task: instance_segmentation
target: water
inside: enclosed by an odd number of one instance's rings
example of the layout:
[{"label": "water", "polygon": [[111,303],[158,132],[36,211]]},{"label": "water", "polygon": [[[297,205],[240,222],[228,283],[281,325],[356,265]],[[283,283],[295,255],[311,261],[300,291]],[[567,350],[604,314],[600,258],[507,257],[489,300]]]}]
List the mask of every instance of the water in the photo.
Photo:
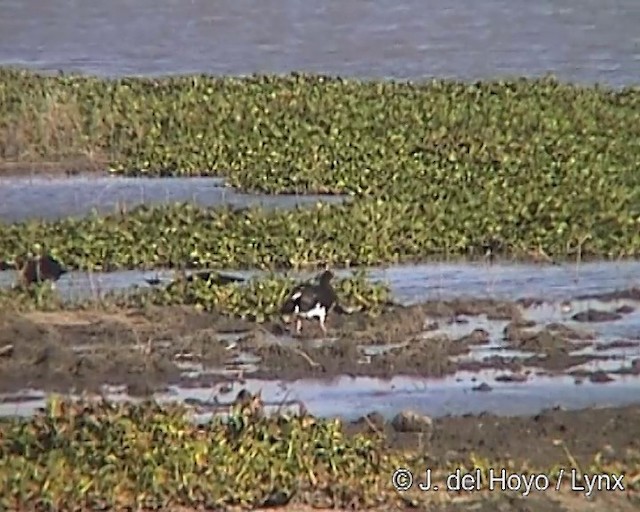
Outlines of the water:
[{"label": "water", "polygon": [[[249,378],[261,363],[252,353],[237,353],[237,334],[222,340],[230,351],[230,363],[219,368],[208,368],[188,360],[180,364],[185,376],[195,377],[205,374],[236,375],[241,368],[248,378],[246,386],[251,391],[261,391],[268,402],[302,401],[310,412],[322,416],[339,415],[351,420],[374,409],[390,417],[406,407],[433,416],[484,412],[509,415],[530,414],[549,407],[560,406],[570,409],[594,406],[623,405],[637,402],[640,376],[613,374],[613,382],[595,384],[586,380],[577,386],[574,377],[566,375],[546,375],[535,366],[524,367],[515,377],[527,375],[524,382],[497,382],[495,378],[511,374],[507,370],[485,370],[478,372],[463,372],[441,379],[398,377],[388,380],[343,377],[329,381],[303,379],[293,382],[268,381]],[[592,333],[598,345],[620,340],[638,340],[640,336],[640,302],[627,300],[574,299],[589,294],[606,293],[632,286],[640,268],[640,262],[600,263],[567,266],[439,264],[368,269],[370,278],[387,281],[398,301],[408,303],[426,300],[459,297],[498,297],[512,300],[525,297],[543,297],[548,303],[522,308],[524,317],[537,323],[528,330],[535,331],[551,323],[559,322],[571,328]],[[424,336],[445,335],[455,339],[470,333],[478,327],[489,333],[489,344],[472,347],[471,353],[456,358],[462,360],[482,360],[493,356],[523,358],[534,354],[509,349],[502,336],[506,322],[481,316],[458,317],[468,323],[447,323],[440,318],[438,331],[430,331]],[[588,347],[576,347],[572,354],[593,354],[609,358],[576,365],[566,371],[583,370],[613,372],[630,366],[640,355],[640,344],[598,351],[593,344]],[[211,400],[215,394],[222,401],[231,400],[238,389],[222,397],[214,388],[187,388],[173,387],[172,392],[154,395],[160,401]],[[121,289],[155,274],[132,271],[93,275],[93,282],[100,290]],[[618,320],[595,323],[574,322],[570,316],[590,308],[613,311],[624,304],[635,308]],[[44,403],[44,395],[30,392],[30,397],[0,405],[0,414],[30,414]],[[88,277],[80,273],[73,273],[60,279],[58,289],[68,297],[82,295]],[[360,347],[364,363],[390,349],[402,349],[402,343],[395,346]],[[119,400],[132,399],[123,391],[111,393],[110,397]],[[491,386],[491,392],[481,392],[475,389],[483,381]],[[272,338],[274,343],[290,343],[288,339]],[[572,308],[569,312],[561,306],[568,299]],[[255,272],[236,272],[248,277]],[[0,277],[8,284],[8,273]]]},{"label": "water", "polygon": [[[640,304],[635,301],[628,300],[602,301],[593,299],[571,301],[572,310],[565,313],[557,303],[547,303],[525,310],[525,318],[537,323],[541,321],[548,323],[560,323],[571,329],[593,333],[601,343],[608,343],[623,339],[640,339],[640,312],[637,308]],[[635,309],[629,313],[621,315],[620,319],[603,322],[582,322],[571,319],[576,313],[590,309],[609,312],[615,312],[619,307],[628,306]]]},{"label": "water", "polygon": [[[594,299],[592,300],[570,300],[571,312],[563,312],[559,302],[549,302],[536,306],[521,308],[524,319],[535,322],[534,326],[521,330],[528,333],[540,332],[544,327],[553,324],[560,324],[578,333],[589,335],[591,340],[597,340],[597,345],[590,340],[587,346],[579,345],[586,340],[576,340],[579,344],[568,354],[595,356],[603,358],[573,367],[588,370],[616,371],[628,367],[635,358],[640,358],[640,315],[639,302],[619,300],[605,302]],[[505,359],[526,359],[534,355],[531,351],[518,350],[510,348],[504,337],[504,329],[511,321],[491,319],[484,315],[475,316],[459,315],[456,320],[449,323],[440,323],[437,328],[424,333],[425,339],[445,336],[453,340],[469,335],[476,329],[481,329],[487,332],[488,342],[481,345],[471,345],[469,353],[453,358],[458,361],[481,361],[498,356]],[[574,314],[591,308],[611,312],[624,305],[630,306],[634,309],[617,320],[593,323],[578,322],[571,318]],[[631,346],[605,346],[611,343],[622,340],[632,342]]]},{"label": "water", "polygon": [[[461,297],[490,298],[509,300],[525,298],[543,298],[550,301],[567,300],[589,294],[601,294],[632,287],[640,287],[640,261],[623,261],[619,262],[596,262],[584,263],[578,266],[572,264],[548,266],[525,264],[498,264],[492,265],[468,263],[432,263],[417,265],[401,265],[366,269],[368,277],[373,281],[387,283],[398,302],[409,305],[431,299],[451,299]],[[158,278],[168,282],[174,273],[168,270],[150,271],[131,270],[106,273],[92,273],[73,271],[61,277],[56,286],[63,298],[74,300],[91,297],[108,292],[127,289],[133,286],[148,287],[145,279]],[[13,271],[0,272],[0,287],[12,285],[16,277]],[[262,271],[254,270],[244,271],[222,270],[246,278],[262,275]],[[314,274],[304,273],[291,273],[291,277],[307,278]],[[338,278],[352,274],[350,270],[335,271]]]},{"label": "water", "polygon": [[[572,377],[538,377],[522,383],[512,382],[496,382],[494,378],[505,373],[486,370],[478,373],[460,372],[456,375],[435,381],[400,376],[387,380],[364,377],[339,377],[329,382],[306,379],[290,383],[249,379],[242,386],[253,393],[261,391],[263,399],[276,407],[281,403],[302,402],[311,414],[327,417],[339,416],[351,421],[375,410],[389,418],[406,408],[435,417],[450,415],[477,414],[487,411],[503,415],[526,415],[557,406],[572,409],[600,406],[622,406],[637,403],[639,383],[636,377],[620,377],[607,384],[594,384],[587,382],[577,386]],[[214,396],[222,403],[231,403],[240,387],[224,393],[208,388],[196,388],[182,389],[173,387],[169,393],[158,393],[153,397],[160,402],[196,400],[205,402],[213,400]],[[30,415],[45,404],[45,395],[30,391],[21,402],[0,403],[0,416],[15,415]],[[114,391],[105,395],[112,400],[137,400],[120,391]],[[488,392],[473,390],[481,382],[490,382],[492,390]],[[212,412],[219,413],[221,408],[211,406]],[[200,419],[206,419],[206,414],[201,414]]]},{"label": "water", "polygon": [[640,286],[640,261],[621,261],[619,262],[591,262],[578,265],[571,264],[555,265],[513,264],[497,264],[489,266],[485,264],[476,264],[444,263],[396,266],[385,268],[371,269],[369,273],[372,280],[387,282],[403,303],[409,304],[420,302],[428,298],[449,299],[463,296],[515,300],[523,298],[542,298],[552,301],[568,300],[584,294],[600,294],[617,290]]},{"label": "water", "polygon": [[66,178],[18,177],[0,178],[0,221],[15,222],[35,218],[51,220],[69,217],[81,217],[93,212],[104,214],[114,213],[122,208],[129,209],[141,204],[156,204],[180,202],[192,202],[202,206],[230,206],[236,208],[259,206],[266,208],[290,208],[301,205],[310,205],[320,202],[340,202],[344,200],[343,196],[297,195],[264,195],[240,193],[226,186],[221,178],[135,178],[82,176]]},{"label": "water", "polygon": [[71,0],[0,0],[0,62],[51,70],[79,71],[101,75],[161,74],[202,72],[231,75],[298,70],[346,76],[407,78],[444,77],[471,79],[504,75],[540,75],[551,71],[563,79],[581,82],[600,82],[616,86],[640,83],[640,4],[635,0],[485,0],[474,2],[459,0],[387,0],[369,1],[353,0],[310,2],[303,0],[282,0],[278,2],[250,2],[246,0],[145,0],[127,1]]}]

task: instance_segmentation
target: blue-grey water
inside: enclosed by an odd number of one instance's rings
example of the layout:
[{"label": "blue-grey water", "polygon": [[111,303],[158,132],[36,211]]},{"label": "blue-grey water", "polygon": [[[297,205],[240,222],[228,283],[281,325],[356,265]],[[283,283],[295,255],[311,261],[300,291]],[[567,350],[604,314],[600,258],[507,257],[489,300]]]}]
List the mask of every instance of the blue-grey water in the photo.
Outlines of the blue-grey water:
[{"label": "blue-grey water", "polygon": [[[640,261],[621,261],[617,262],[590,262],[577,265],[570,263],[559,265],[511,264],[502,263],[491,265],[480,263],[432,263],[417,265],[399,265],[369,268],[366,275],[373,281],[387,283],[397,300],[405,304],[410,304],[432,299],[447,299],[459,297],[484,297],[511,300],[522,298],[540,298],[553,301],[571,300],[585,295],[599,294],[640,286]],[[104,273],[92,273],[73,271],[61,277],[56,286],[62,296],[71,300],[81,299],[116,290],[123,290],[134,286],[147,287],[146,279],[159,278],[166,282],[172,279],[173,272],[168,270],[152,271],[133,270]],[[16,278],[14,271],[0,272],[0,286],[9,286]],[[245,277],[260,275],[260,271],[239,271],[229,270],[230,273]],[[309,278],[309,273],[290,273],[291,277]],[[335,271],[338,276],[350,274],[351,270]]]},{"label": "blue-grey water", "polygon": [[296,70],[346,76],[407,78],[444,77],[471,79],[509,75],[539,75],[551,72],[563,79],[581,82],[600,82],[618,86],[640,84],[640,4],[635,0],[405,0],[330,0],[326,1],[288,0],[252,2],[245,0],[81,0],[0,0],[0,63],[104,75],[162,74],[200,72],[232,75]]},{"label": "blue-grey water", "polygon": [[191,202],[204,206],[230,206],[236,208],[255,206],[267,208],[289,208],[302,205],[312,205],[318,202],[340,202],[346,198],[339,196],[299,195],[264,195],[239,193],[232,188],[224,186],[224,180],[216,178],[133,178],[94,176],[51,178],[39,177],[0,177],[0,222],[14,222],[37,218],[51,220],[60,218],[85,216],[92,213],[107,214],[130,209],[141,204],[168,204],[178,202]]},{"label": "blue-grey water", "polygon": [[[590,407],[621,406],[637,403],[640,384],[637,377],[625,377],[605,385],[585,383],[577,387],[570,377],[538,377],[525,383],[493,382],[497,372],[484,371],[477,373],[461,372],[457,375],[438,380],[401,377],[386,380],[375,378],[342,376],[331,381],[303,380],[292,382],[266,381],[249,379],[226,394],[211,388],[173,388],[167,393],[159,393],[154,397],[161,402],[193,399],[211,402],[215,397],[223,403],[232,401],[239,389],[244,388],[254,393],[260,391],[264,400],[276,404],[287,401],[301,401],[311,414],[327,417],[339,416],[352,421],[375,410],[390,418],[400,411],[408,409],[435,417],[451,415],[476,414],[488,411],[507,416],[529,415],[542,410],[560,406],[567,409],[578,409]],[[0,416],[15,415],[30,415],[45,404],[45,396],[29,390],[23,402],[0,403]],[[111,400],[137,400],[120,390],[104,394]],[[473,389],[480,382],[491,382],[492,392],[478,392]],[[206,413],[200,417],[206,420]]]}]

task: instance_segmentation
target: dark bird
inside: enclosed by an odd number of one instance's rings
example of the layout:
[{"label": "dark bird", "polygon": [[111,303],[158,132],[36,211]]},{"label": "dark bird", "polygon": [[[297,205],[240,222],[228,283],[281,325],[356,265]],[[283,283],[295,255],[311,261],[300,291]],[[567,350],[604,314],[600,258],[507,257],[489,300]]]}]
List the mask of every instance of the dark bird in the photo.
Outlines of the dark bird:
[{"label": "dark bird", "polygon": [[145,281],[151,286],[155,286],[159,285],[163,282],[159,277],[156,277],[152,278],[145,278]]},{"label": "dark bird", "polygon": [[296,333],[300,334],[302,326],[302,319],[309,319],[318,318],[320,327],[325,335],[327,334],[325,323],[328,314],[337,302],[337,296],[330,282],[334,276],[330,270],[325,270],[318,278],[318,284],[305,283],[294,288],[282,306],[281,311],[282,316],[288,321],[292,315],[296,320]]},{"label": "dark bird", "polygon": [[484,252],[484,259],[490,263],[494,261],[496,254],[504,250],[504,243],[499,238],[493,237],[486,240],[482,243],[482,248]]},{"label": "dark bird", "polygon": [[[196,280],[200,280],[205,281],[212,285],[221,286],[245,281],[245,279],[240,277],[234,276],[213,271],[197,271],[183,278],[185,282],[193,282]],[[157,278],[144,279],[149,285],[154,286],[161,284],[162,280],[156,277]],[[170,284],[177,282],[173,281]]]},{"label": "dark bird", "polygon": [[214,271],[199,271],[189,275],[187,278],[187,282],[192,282],[195,280],[201,280],[206,281],[212,284],[219,285],[227,285],[227,284],[243,282],[246,280],[240,277],[221,273]]},{"label": "dark bird", "polygon": [[56,281],[64,274],[68,271],[54,258],[50,254],[46,254],[28,258],[18,257],[15,260],[15,269],[18,271],[20,280],[27,285],[48,281]]},{"label": "dark bird", "polygon": [[248,416],[254,419],[258,419],[264,416],[264,402],[261,396],[261,392],[254,394],[243,388],[237,395],[232,405],[233,408],[241,412],[244,416]]}]

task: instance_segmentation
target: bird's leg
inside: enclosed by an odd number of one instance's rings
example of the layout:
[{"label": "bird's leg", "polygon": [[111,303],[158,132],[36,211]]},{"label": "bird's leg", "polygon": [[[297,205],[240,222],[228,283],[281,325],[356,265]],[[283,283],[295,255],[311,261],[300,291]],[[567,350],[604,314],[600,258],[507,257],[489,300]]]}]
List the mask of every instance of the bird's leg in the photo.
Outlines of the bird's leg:
[{"label": "bird's leg", "polygon": [[325,318],[321,316],[319,320],[320,327],[325,337],[326,337],[328,333],[325,324]]},{"label": "bird's leg", "polygon": [[41,266],[41,258],[39,254],[35,259],[36,263],[36,277],[37,283],[38,283],[42,282],[41,273],[42,273]]},{"label": "bird's leg", "polygon": [[296,319],[296,334],[300,334],[301,332],[302,325],[302,321],[298,316]]}]

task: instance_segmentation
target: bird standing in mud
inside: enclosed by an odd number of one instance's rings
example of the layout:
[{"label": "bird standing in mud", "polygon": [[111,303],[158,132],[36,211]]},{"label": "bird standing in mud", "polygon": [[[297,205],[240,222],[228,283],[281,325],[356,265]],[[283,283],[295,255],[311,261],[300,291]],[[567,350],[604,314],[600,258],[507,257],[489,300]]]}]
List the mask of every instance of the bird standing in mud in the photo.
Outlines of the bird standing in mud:
[{"label": "bird standing in mud", "polygon": [[310,319],[317,318],[321,329],[326,337],[327,333],[325,322],[328,314],[337,301],[337,296],[331,284],[333,273],[329,270],[325,270],[318,278],[318,284],[312,284],[308,283],[297,286],[290,294],[282,306],[281,313],[287,322],[293,314],[296,320],[296,333],[300,334],[302,326],[302,319]]},{"label": "bird standing in mud", "polygon": [[18,257],[15,260],[15,268],[18,272],[20,281],[25,285],[29,285],[46,281],[56,281],[64,274],[68,272],[54,257],[49,254],[45,254],[34,257],[26,257],[28,258]]}]

